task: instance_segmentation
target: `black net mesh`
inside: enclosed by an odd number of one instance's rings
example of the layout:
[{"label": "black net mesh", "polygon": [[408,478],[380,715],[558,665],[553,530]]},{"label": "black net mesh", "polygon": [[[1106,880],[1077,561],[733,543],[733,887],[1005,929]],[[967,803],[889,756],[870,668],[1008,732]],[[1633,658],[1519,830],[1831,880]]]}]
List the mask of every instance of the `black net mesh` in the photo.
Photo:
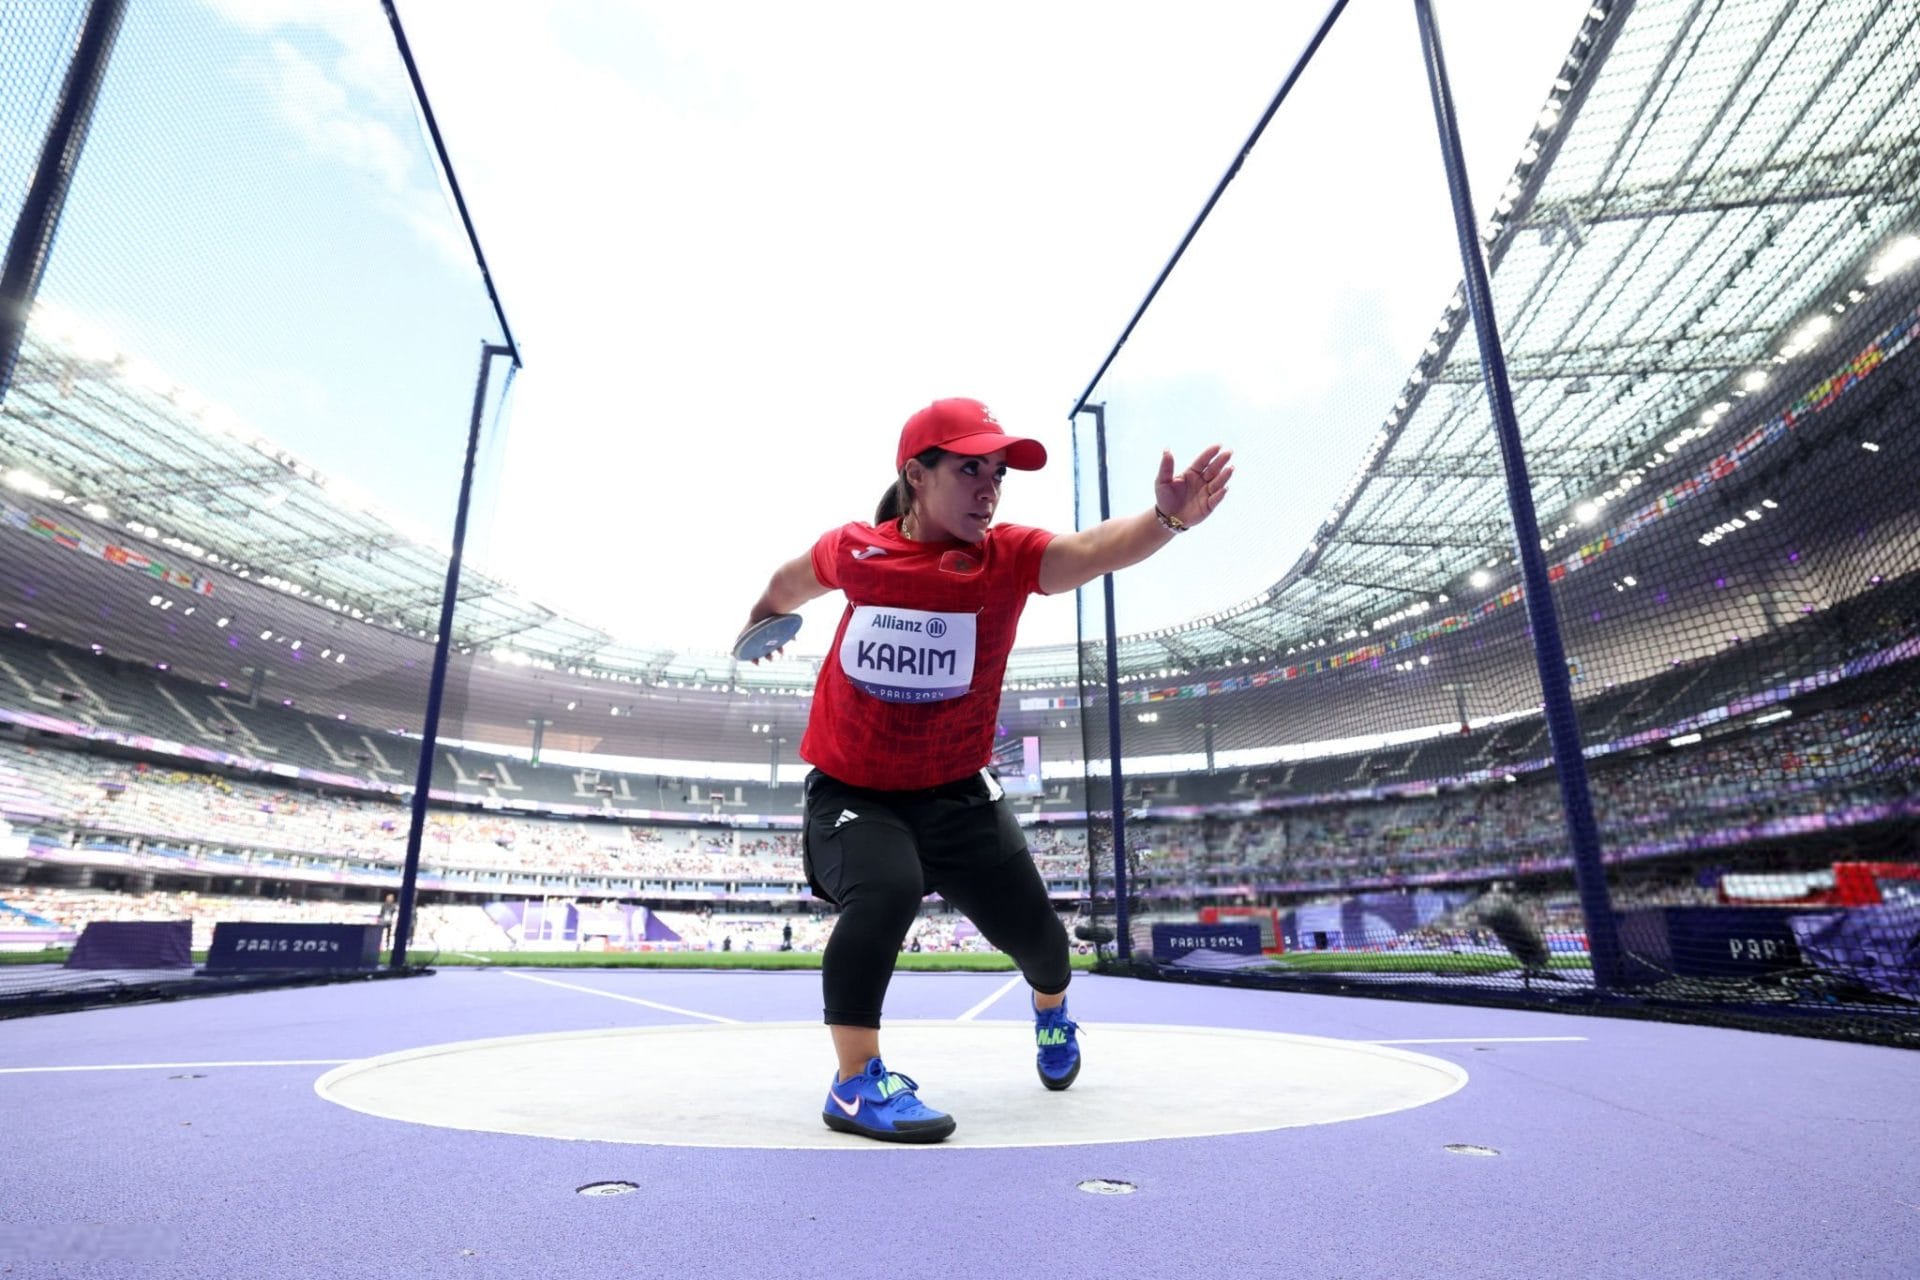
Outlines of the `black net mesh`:
[{"label": "black net mesh", "polygon": [[[1229,503],[1158,556],[1082,593],[1078,647],[1014,654],[995,755],[1077,945],[1145,973],[1300,988],[1674,1013],[1912,1042],[1915,1019],[1915,521],[1911,334],[1920,318],[1918,2],[1596,3],[1576,15],[1548,6],[1448,9],[1448,55],[1561,654],[1546,685],[1479,355],[1412,13],[1357,5],[1336,24],[1074,420],[1078,524],[1146,509],[1164,450],[1177,468],[1222,442],[1240,467]],[[184,917],[196,952],[221,921],[373,922],[401,884],[422,736],[436,716],[415,948],[780,945],[819,946],[832,924],[807,898],[797,856],[799,742],[817,656],[746,668],[701,642],[644,648],[556,612],[488,567],[511,378],[500,329],[380,8],[70,3],[0,12],[0,213],[7,225],[8,375],[0,411],[0,798],[0,948],[74,936],[82,922]],[[479,429],[458,607],[441,619],[455,503],[472,428]],[[1598,848],[1578,851],[1566,817],[1576,728]],[[978,941],[935,903],[914,938],[958,949]],[[441,630],[450,642],[441,702],[427,697]]]},{"label": "black net mesh", "polygon": [[[378,5],[270,12],[236,5],[53,3],[8,6],[0,22],[0,209],[10,239],[5,310],[18,345],[0,406],[0,535],[11,570],[0,592],[0,781],[9,833],[0,862],[0,931],[67,941],[91,922],[187,918],[196,960],[223,922],[376,923],[382,898],[397,892],[455,502],[482,343],[501,341],[497,320],[425,132],[392,29]],[[485,421],[497,428],[500,376]]]},{"label": "black net mesh", "polygon": [[[1647,3],[1593,9],[1549,58],[1495,70],[1537,95],[1511,170],[1474,169],[1473,72],[1452,67],[1504,353],[1599,838],[1584,901],[1506,490],[1507,479],[1458,265],[1440,166],[1385,172],[1323,153],[1322,119],[1357,117],[1354,84],[1321,70],[1379,32],[1336,29],[1118,358],[1093,389],[1077,442],[1088,458],[1103,427],[1117,508],[1134,509],[1159,449],[1183,456],[1217,436],[1238,450],[1243,479],[1220,517],[1116,581],[1119,661],[1109,684],[1099,593],[1088,592],[1083,621],[1095,913],[1114,920],[1143,971],[1295,986],[1671,1012],[1913,1042],[1916,1004],[1914,624],[1920,537],[1912,516],[1910,343],[1920,291],[1912,173],[1917,6],[1763,4],[1713,11]],[[1426,94],[1418,66],[1380,66],[1367,95]],[[1108,694],[1117,698],[1123,777],[1118,803],[1107,801]],[[1366,297],[1425,297],[1424,331]],[[1299,173],[1335,174],[1325,200],[1301,199]],[[1408,100],[1406,125],[1432,135],[1430,104]],[[1251,252],[1261,220],[1286,230]],[[1112,831],[1124,824],[1126,861],[1115,866]],[[1390,207],[1393,247],[1371,213]]]}]

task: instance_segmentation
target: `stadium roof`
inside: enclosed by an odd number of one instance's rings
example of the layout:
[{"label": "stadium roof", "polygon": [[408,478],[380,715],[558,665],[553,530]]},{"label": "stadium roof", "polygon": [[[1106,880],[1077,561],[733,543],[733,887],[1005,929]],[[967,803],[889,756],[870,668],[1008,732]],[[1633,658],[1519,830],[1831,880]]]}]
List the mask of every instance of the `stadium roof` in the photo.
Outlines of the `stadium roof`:
[{"label": "stadium roof", "polygon": [[[1825,357],[1809,324],[1870,290],[1871,263],[1913,223],[1920,182],[1920,0],[1762,0],[1705,7],[1676,0],[1615,1],[1591,9],[1484,235],[1514,393],[1550,553],[1571,542],[1605,504],[1659,478],[1739,421],[1738,404],[1761,374],[1805,380]],[[38,309],[0,417],[0,457],[9,482],[180,562],[189,573],[240,576],[369,626],[424,638],[435,630],[447,563],[444,543],[410,533],[318,471],[127,354],[96,347],[61,317]],[[1513,556],[1504,481],[1464,308],[1456,292],[1343,498],[1290,570],[1253,600],[1183,625],[1121,638],[1118,669],[1129,682],[1263,663],[1287,652],[1330,646],[1472,592],[1475,572],[1508,573]],[[464,566],[456,638],[463,651],[638,683],[798,693],[811,689],[815,659],[739,669],[723,654],[635,646],[554,610],[470,561]],[[1076,684],[1081,656],[1071,645],[1017,650],[1007,672],[1012,688]]]},{"label": "stadium roof", "polygon": [[[1549,560],[1586,540],[1609,503],[1675,472],[1743,423],[1738,403],[1767,382],[1816,381],[1835,354],[1818,343],[1827,320],[1871,292],[1876,260],[1910,251],[1920,184],[1920,6],[1910,2],[1700,4],[1645,0],[1592,7],[1483,232],[1509,377]],[[1122,680],[1262,663],[1281,652],[1337,646],[1447,603],[1513,584],[1515,556],[1504,478],[1462,290],[1456,290],[1343,497],[1289,571],[1255,600],[1186,625],[1121,640]]]}]

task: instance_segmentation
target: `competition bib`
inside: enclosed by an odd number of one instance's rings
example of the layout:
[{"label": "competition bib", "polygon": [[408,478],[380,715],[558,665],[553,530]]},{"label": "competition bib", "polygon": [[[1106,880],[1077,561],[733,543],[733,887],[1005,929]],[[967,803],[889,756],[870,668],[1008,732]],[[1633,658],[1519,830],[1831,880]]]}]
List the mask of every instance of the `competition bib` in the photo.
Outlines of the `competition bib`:
[{"label": "competition bib", "polygon": [[952,699],[967,694],[973,678],[976,647],[976,616],[972,613],[941,613],[882,606],[855,606],[837,653],[843,672],[860,690],[889,702],[928,702]]}]

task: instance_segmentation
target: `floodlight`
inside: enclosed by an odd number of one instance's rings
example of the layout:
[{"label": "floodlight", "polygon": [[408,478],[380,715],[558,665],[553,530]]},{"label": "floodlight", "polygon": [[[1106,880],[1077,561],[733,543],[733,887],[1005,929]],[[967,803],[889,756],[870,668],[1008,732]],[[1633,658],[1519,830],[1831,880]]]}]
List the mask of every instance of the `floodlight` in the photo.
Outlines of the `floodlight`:
[{"label": "floodlight", "polygon": [[1873,262],[1866,278],[1867,284],[1877,284],[1883,279],[1903,269],[1920,257],[1920,237],[1906,235],[1895,240]]},{"label": "floodlight", "polygon": [[1789,356],[1799,355],[1813,347],[1834,325],[1831,317],[1824,315],[1817,315],[1808,320],[1790,337],[1783,353]]},{"label": "floodlight", "polygon": [[7,486],[16,490],[44,497],[49,491],[49,485],[35,474],[23,468],[15,467],[6,472],[4,481]]}]

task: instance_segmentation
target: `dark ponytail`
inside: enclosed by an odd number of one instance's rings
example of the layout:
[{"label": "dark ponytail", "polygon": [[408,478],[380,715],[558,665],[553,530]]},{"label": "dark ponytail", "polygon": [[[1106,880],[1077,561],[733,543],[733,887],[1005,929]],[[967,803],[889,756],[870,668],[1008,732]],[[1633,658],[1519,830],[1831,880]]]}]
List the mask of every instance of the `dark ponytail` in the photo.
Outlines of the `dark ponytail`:
[{"label": "dark ponytail", "polygon": [[[873,523],[877,526],[891,520],[900,519],[912,510],[913,502],[913,491],[903,468],[892,485],[888,488],[877,506]],[[925,468],[936,467],[947,451],[935,445],[915,457]]]}]

